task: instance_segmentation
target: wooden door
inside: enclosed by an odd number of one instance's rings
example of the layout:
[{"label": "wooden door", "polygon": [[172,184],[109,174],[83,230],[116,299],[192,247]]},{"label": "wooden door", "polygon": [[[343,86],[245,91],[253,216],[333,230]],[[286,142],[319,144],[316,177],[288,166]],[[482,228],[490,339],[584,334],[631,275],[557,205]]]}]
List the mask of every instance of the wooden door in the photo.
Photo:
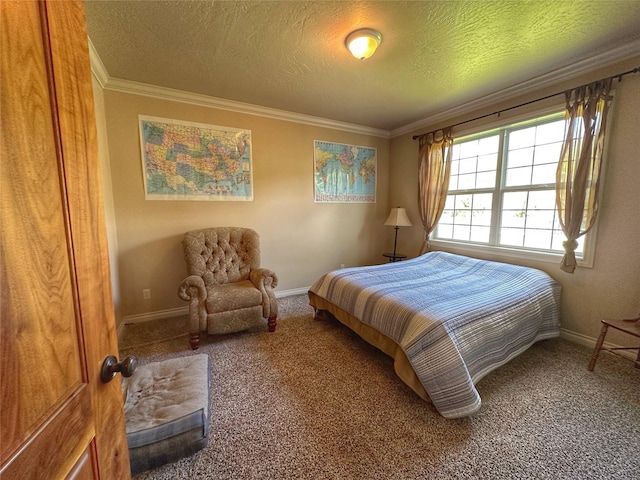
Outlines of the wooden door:
[{"label": "wooden door", "polygon": [[0,479],[5,480],[73,478],[115,480],[130,478],[120,379],[104,384],[99,380],[103,358],[118,351],[110,287],[109,268],[103,212],[92,88],[83,5],[80,1],[0,1],[0,223],[0,387]]}]

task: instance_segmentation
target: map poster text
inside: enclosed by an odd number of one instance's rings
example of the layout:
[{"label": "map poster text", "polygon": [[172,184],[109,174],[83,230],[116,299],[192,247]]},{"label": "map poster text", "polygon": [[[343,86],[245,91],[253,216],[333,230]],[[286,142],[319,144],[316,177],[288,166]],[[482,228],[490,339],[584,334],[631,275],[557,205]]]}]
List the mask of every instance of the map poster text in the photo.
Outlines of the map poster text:
[{"label": "map poster text", "polygon": [[141,150],[145,195],[146,200],[192,200],[253,201],[253,178],[251,144],[251,131],[140,115],[139,117]]}]

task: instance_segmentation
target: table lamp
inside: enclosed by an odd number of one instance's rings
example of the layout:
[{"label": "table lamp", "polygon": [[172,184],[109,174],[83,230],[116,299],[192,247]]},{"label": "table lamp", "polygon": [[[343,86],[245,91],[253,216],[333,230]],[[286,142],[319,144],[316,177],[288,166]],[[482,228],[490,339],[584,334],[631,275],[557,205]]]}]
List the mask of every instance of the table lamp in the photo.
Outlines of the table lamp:
[{"label": "table lamp", "polygon": [[394,226],[395,230],[394,248],[393,253],[394,257],[396,256],[397,236],[399,227],[404,226],[413,226],[409,219],[406,212],[405,208],[396,207],[391,209],[391,211],[384,225]]}]

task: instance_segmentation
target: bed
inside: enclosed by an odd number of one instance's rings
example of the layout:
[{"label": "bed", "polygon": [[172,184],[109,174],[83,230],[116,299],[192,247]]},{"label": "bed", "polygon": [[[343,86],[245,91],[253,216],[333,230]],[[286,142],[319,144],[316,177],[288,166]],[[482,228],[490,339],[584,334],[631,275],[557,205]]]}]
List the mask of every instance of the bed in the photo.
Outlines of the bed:
[{"label": "bed", "polygon": [[318,312],[328,312],[369,342],[394,358],[394,370],[399,377],[422,398],[431,401],[440,414],[447,418],[458,418],[472,415],[480,409],[481,401],[475,385],[481,378],[526,350],[535,342],[559,336],[559,315],[560,285],[547,274],[537,269],[471,258],[444,252],[431,252],[410,260],[380,265],[335,270],[320,277],[309,290],[310,305]]}]

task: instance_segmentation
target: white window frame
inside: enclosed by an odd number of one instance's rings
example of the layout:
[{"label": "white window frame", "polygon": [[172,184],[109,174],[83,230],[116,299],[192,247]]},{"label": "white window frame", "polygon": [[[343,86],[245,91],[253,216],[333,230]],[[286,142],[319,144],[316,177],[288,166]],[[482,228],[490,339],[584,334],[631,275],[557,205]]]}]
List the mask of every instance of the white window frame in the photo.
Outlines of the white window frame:
[{"label": "white window frame", "polygon": [[[516,259],[547,262],[559,264],[563,256],[563,252],[544,251],[531,249],[444,239],[437,239],[433,234],[429,243],[436,248],[462,254],[496,255]],[[466,137],[477,137],[486,134],[495,133],[528,122],[534,123],[534,121],[564,111],[564,104],[537,110],[523,115],[512,117],[473,128],[457,131],[454,136],[462,140]],[[581,267],[592,268],[594,264],[598,223],[598,217],[591,230],[582,237],[584,244],[582,256],[576,255],[577,265]],[[603,185],[607,149],[605,145],[600,181]],[[502,185],[504,181],[504,166],[500,160],[500,178],[496,180]],[[493,221],[491,237],[495,237],[494,229],[497,224]],[[493,192],[498,195],[502,194],[501,188],[496,188]],[[492,211],[492,216],[500,215],[501,211]],[[600,200],[603,188],[600,188]]]}]

